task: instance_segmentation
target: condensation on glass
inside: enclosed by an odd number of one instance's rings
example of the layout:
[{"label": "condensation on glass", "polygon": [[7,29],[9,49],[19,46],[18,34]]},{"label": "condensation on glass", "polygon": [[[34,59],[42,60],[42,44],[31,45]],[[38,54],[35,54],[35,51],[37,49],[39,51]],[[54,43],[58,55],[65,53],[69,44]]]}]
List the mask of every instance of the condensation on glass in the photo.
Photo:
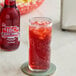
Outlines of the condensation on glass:
[{"label": "condensation on glass", "polygon": [[50,47],[51,42],[51,38],[52,28],[52,24],[51,19],[44,17],[35,17],[30,20],[29,33],[29,69],[33,71],[45,71],[49,69],[50,67],[50,63],[51,49],[51,45]]}]

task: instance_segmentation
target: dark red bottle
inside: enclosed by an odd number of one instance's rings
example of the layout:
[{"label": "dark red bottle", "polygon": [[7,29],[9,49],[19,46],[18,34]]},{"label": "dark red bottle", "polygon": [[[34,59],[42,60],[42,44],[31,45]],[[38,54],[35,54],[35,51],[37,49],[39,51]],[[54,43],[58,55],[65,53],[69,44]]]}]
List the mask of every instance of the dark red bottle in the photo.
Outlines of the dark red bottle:
[{"label": "dark red bottle", "polygon": [[5,3],[4,8],[3,8],[0,16],[1,20],[0,24],[1,30],[0,29],[1,37],[1,48],[7,51],[11,51],[17,49],[19,47],[20,41],[20,15],[19,11],[16,6],[16,1],[14,0],[5,0]]},{"label": "dark red bottle", "polygon": [[[0,5],[0,7],[0,26],[1,24],[1,11],[2,9]],[[1,25],[0,27],[0,48],[1,46]]]}]

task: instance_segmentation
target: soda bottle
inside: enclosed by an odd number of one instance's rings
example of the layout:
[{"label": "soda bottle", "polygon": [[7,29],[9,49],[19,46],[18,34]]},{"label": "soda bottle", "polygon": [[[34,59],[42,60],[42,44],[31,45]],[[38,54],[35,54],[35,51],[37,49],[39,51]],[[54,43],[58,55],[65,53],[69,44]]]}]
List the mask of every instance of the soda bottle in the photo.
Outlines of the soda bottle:
[{"label": "soda bottle", "polygon": [[7,51],[11,51],[17,49],[19,47],[20,41],[20,14],[18,8],[16,6],[16,1],[14,0],[5,0],[5,4],[3,10],[2,8],[0,19],[1,17],[1,24],[0,22],[1,26],[0,24],[1,29],[0,34],[1,32],[1,48]]},{"label": "soda bottle", "polygon": [[[0,5],[0,7],[0,26],[1,24],[1,11],[2,9]],[[0,48],[1,46],[1,25],[0,27]]]}]

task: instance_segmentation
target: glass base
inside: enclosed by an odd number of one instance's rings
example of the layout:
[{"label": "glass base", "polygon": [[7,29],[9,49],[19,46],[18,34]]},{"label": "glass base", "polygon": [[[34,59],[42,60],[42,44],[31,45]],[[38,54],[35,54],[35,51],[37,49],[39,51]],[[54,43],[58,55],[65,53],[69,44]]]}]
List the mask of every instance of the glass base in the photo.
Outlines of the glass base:
[{"label": "glass base", "polygon": [[32,76],[45,76],[52,75],[56,70],[56,66],[52,63],[51,62],[51,66],[47,71],[43,72],[31,71],[28,66],[28,62],[24,63],[21,67],[21,70],[26,74]]},{"label": "glass base", "polygon": [[36,69],[32,69],[28,64],[28,68],[32,71],[37,72],[44,72],[48,70]]}]

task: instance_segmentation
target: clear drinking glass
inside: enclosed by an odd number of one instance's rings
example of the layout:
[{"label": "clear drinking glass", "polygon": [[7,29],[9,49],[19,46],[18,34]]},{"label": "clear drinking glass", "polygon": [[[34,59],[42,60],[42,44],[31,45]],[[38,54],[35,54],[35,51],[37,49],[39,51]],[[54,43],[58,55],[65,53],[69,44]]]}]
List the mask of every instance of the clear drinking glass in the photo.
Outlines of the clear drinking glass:
[{"label": "clear drinking glass", "polygon": [[50,62],[51,54],[51,45],[50,47],[51,41],[52,27],[52,23],[51,19],[50,19],[46,17],[34,17],[30,20],[29,31],[29,64],[28,65],[30,70],[35,71],[45,71],[49,69],[50,67],[50,66],[51,60]]}]

